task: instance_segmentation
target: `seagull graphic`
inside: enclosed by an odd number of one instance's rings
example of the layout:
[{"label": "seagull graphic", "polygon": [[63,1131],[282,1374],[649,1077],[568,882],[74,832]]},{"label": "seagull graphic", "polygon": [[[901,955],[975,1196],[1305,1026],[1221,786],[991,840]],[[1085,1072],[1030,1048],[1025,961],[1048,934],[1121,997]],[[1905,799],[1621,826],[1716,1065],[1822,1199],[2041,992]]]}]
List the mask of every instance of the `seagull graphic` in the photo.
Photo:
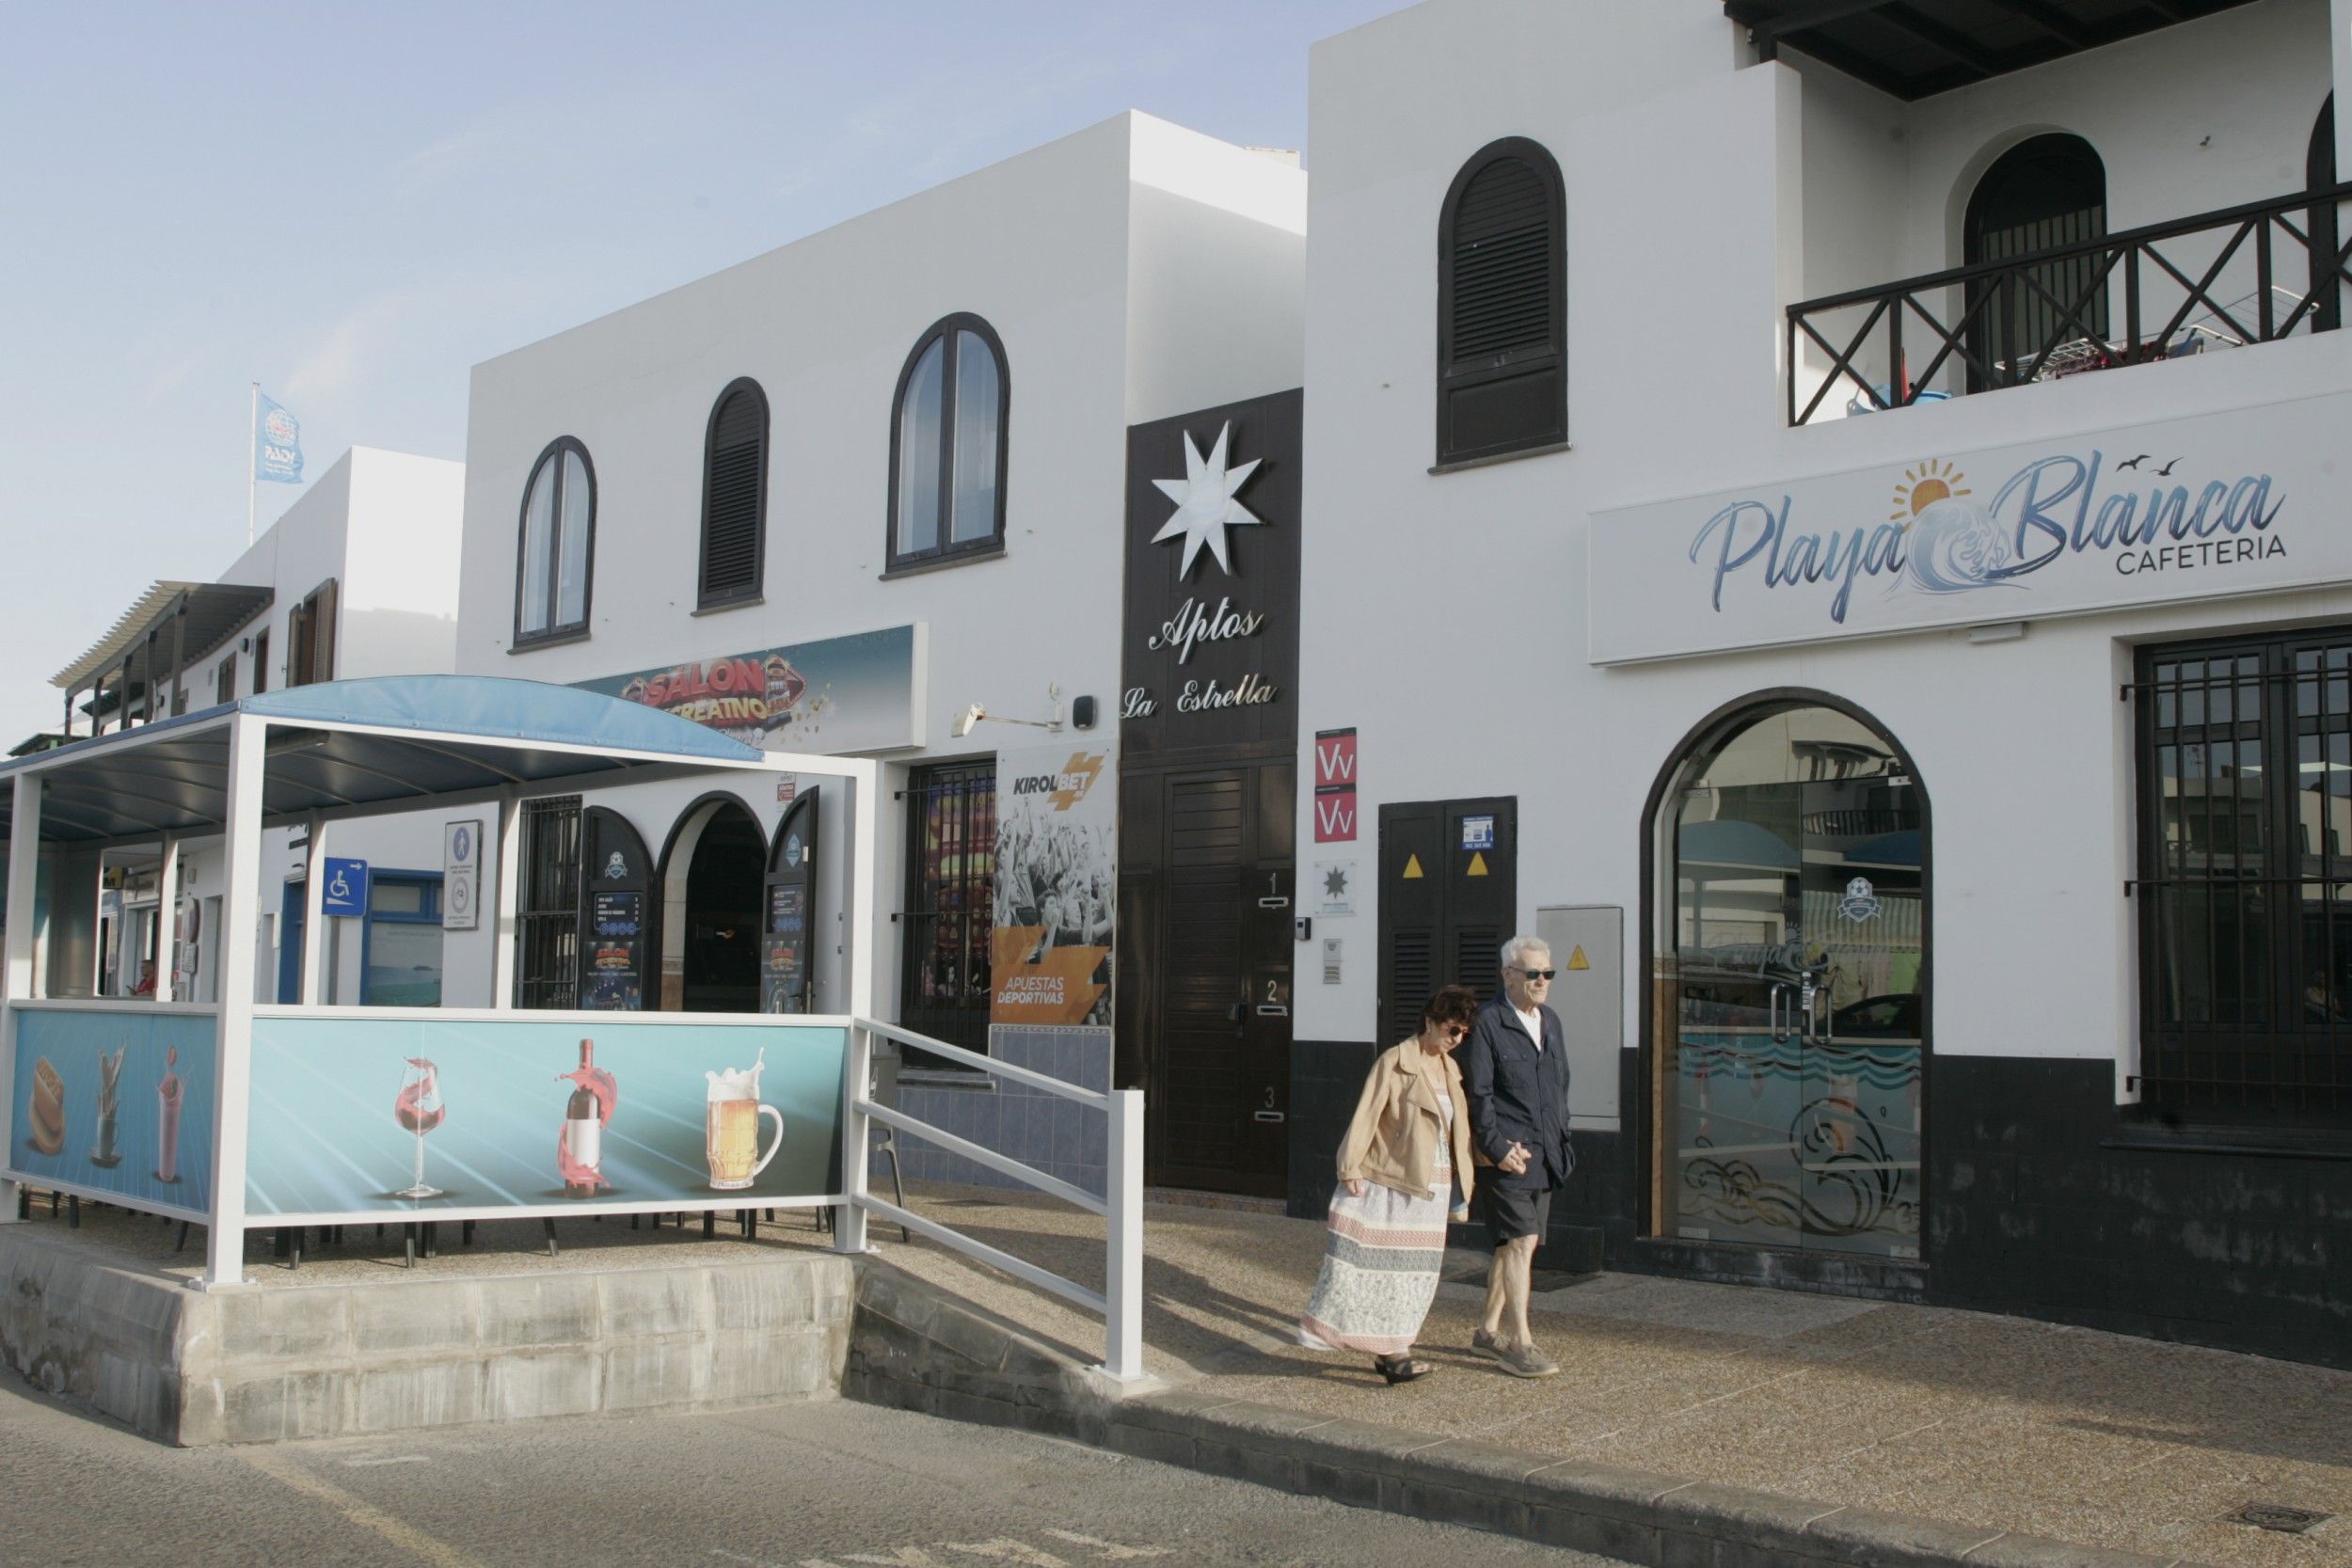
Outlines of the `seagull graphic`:
[{"label": "seagull graphic", "polygon": [[2127,461],[2122,462],[2117,465],[2119,470],[2137,467],[2153,454],[2143,452]]},{"label": "seagull graphic", "polygon": [[2181,457],[2176,457],[2155,472],[2158,477],[2167,477],[2170,475],[2173,469],[2182,459]]}]

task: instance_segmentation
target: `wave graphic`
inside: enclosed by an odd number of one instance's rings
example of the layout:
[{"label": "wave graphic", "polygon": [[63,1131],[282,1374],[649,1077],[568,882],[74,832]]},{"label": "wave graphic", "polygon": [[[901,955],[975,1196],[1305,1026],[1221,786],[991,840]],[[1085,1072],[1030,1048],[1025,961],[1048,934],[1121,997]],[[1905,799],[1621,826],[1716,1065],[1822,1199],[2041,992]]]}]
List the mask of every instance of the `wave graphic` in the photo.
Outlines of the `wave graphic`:
[{"label": "wave graphic", "polygon": [[1991,513],[1979,505],[1955,498],[1937,501],[1919,513],[1909,530],[1903,577],[1895,586],[1908,585],[1926,594],[1946,594],[1998,586],[2023,586],[2004,580],[2014,559],[2013,549]]}]

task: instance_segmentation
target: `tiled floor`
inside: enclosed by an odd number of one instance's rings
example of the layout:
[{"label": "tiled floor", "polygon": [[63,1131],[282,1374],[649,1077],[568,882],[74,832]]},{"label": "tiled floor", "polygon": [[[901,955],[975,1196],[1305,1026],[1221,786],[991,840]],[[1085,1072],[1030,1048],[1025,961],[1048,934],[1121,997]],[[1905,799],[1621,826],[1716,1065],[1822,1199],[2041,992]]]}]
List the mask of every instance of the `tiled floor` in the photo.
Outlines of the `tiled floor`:
[{"label": "tiled floor", "polygon": [[[1147,1210],[1147,1362],[1159,1376],[1247,1400],[1777,1493],[2249,1568],[2352,1568],[2352,1374],[1989,1315],[1613,1275],[1538,1297],[1537,1335],[1565,1372],[1545,1382],[1513,1381],[1466,1349],[1484,1292],[1469,1284],[1442,1285],[1422,1342],[1439,1375],[1391,1389],[1361,1360],[1299,1349],[1292,1328],[1321,1259],[1322,1227],[1272,1214],[1155,1202]],[[564,1222],[562,1257],[547,1259],[535,1221],[486,1227],[470,1249],[443,1227],[444,1253],[423,1268],[469,1273],[664,1266],[679,1246],[708,1259],[828,1244],[801,1212],[761,1227],[758,1241],[629,1227],[625,1220]],[[1099,1290],[1103,1272],[1101,1221],[1067,1207],[981,1189],[927,1188],[911,1195],[918,1212]],[[930,1243],[903,1245],[891,1227],[873,1227],[882,1256],[1093,1360],[1101,1356],[1101,1324],[1086,1314]],[[398,1229],[380,1242],[355,1227],[346,1248],[314,1251],[298,1274],[273,1260],[259,1232],[247,1253],[252,1275],[266,1288],[345,1281],[400,1268]],[[115,1212],[91,1215],[80,1237],[133,1267],[190,1275],[202,1271],[201,1233],[173,1258],[175,1228]],[[2339,1515],[2309,1536],[2273,1534],[2222,1519],[2248,1500],[2287,1503]]]},{"label": "tiled floor", "polygon": [[[1422,1342],[1439,1375],[1391,1389],[1361,1360],[1298,1349],[1290,1329],[1320,1263],[1322,1227],[1273,1215],[1154,1204],[1148,1212],[1146,1337],[1154,1371],[1239,1398],[1777,1493],[2247,1568],[2352,1568],[2352,1374],[1995,1316],[1788,1292],[1611,1275],[1538,1298],[1537,1337],[1565,1370],[1550,1381],[1514,1381],[1466,1350],[1484,1292],[1468,1285],[1443,1285]],[[974,1204],[968,1189],[938,1216],[983,1240],[1091,1285],[1101,1281],[1100,1221],[1052,1203]],[[882,1238],[890,1260],[970,1294],[1090,1360],[1101,1354],[1100,1326],[1087,1316],[929,1244],[902,1248]],[[2226,1513],[2258,1498],[2337,1514],[2310,1536],[2280,1535],[2224,1521]]]}]

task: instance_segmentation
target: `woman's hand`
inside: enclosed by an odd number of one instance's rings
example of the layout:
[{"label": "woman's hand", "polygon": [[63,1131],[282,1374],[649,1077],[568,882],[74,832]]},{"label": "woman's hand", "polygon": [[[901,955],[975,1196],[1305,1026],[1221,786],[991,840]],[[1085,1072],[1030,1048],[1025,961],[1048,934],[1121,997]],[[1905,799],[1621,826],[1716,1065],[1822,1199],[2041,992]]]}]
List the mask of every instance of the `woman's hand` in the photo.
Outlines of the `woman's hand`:
[{"label": "woman's hand", "polygon": [[1349,1178],[1343,1180],[1343,1184],[1350,1197],[1361,1197],[1364,1194],[1366,1184],[1362,1179]]}]

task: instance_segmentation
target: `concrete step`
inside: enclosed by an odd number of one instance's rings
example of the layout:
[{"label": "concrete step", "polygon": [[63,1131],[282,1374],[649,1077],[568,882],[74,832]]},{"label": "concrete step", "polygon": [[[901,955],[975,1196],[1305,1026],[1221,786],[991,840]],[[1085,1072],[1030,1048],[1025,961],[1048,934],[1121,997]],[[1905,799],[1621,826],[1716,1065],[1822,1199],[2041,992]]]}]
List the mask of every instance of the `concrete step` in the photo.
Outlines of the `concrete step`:
[{"label": "concrete step", "polygon": [[823,1252],[779,1250],[771,1260],[696,1263],[688,1251],[662,1254],[658,1265],[508,1275],[486,1274],[195,1291],[179,1278],[121,1264],[47,1227],[0,1227],[0,1358],[35,1385],[166,1442],[192,1446],[369,1433],[558,1416],[727,1408],[832,1395],[840,1385],[854,1284],[854,1260]]},{"label": "concrete step", "polygon": [[1201,1388],[1117,1386],[1015,1323],[961,1301],[877,1259],[862,1259],[842,1390],[847,1397],[961,1420],[1023,1429],[1197,1470],[1420,1519],[1468,1526],[1659,1568],[2194,1568],[2176,1560],[2083,1546],[2011,1532],[1977,1528],[1526,1452],[1459,1438],[1233,1400]]}]

